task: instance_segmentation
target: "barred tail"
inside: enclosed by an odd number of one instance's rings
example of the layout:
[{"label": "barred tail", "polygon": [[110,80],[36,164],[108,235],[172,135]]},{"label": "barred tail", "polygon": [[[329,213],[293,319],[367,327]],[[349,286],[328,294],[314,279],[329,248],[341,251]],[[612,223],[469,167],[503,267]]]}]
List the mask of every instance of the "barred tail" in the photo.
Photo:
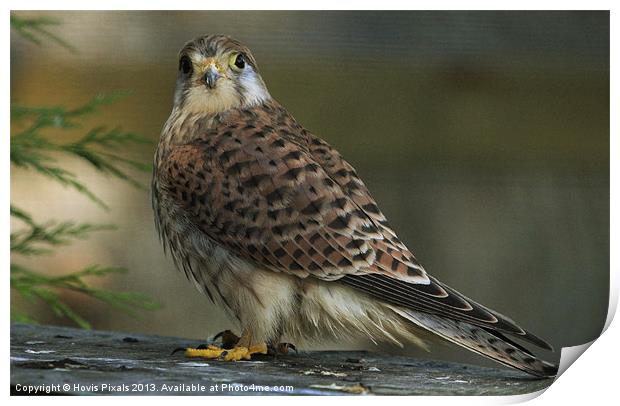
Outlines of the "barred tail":
[{"label": "barred tail", "polygon": [[557,375],[558,366],[540,359],[535,356],[525,348],[509,339],[499,332],[466,323],[408,309],[390,306],[395,312],[419,326],[445,339],[495,361],[541,378],[549,378]]}]

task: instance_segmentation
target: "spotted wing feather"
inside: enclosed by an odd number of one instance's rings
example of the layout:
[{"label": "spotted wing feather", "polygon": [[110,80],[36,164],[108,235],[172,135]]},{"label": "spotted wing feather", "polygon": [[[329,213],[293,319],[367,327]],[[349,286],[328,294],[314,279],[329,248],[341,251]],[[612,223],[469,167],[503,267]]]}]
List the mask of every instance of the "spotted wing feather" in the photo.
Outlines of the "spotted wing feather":
[{"label": "spotted wing feather", "polygon": [[213,130],[205,131],[203,136],[187,144],[174,147],[160,169],[166,191],[205,234],[237,254],[277,271],[286,271],[302,276],[312,275],[327,279],[336,279],[343,275],[365,272],[373,266],[376,256],[375,244],[383,239],[381,229],[330,176],[311,154],[301,128],[287,115],[269,114],[266,110],[243,111],[234,117],[229,117]]},{"label": "spotted wing feather", "polygon": [[356,205],[358,209],[371,219],[378,229],[382,238],[372,241],[371,245],[377,256],[373,266],[375,271],[381,271],[395,276],[399,276],[406,280],[418,278],[417,282],[428,283],[424,269],[415,257],[399,239],[388,223],[387,219],[380,210],[369,191],[352,166],[332,147],[328,143],[308,132],[306,135],[309,148],[312,155],[330,177]]}]

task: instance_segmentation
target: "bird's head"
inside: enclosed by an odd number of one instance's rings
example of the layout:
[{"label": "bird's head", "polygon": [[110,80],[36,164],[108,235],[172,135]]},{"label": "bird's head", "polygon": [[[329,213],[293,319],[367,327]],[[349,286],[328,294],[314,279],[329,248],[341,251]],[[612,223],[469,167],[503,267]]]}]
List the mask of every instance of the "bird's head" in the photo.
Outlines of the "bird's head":
[{"label": "bird's head", "polygon": [[248,48],[236,40],[224,35],[210,35],[197,38],[185,44],[179,54],[178,75],[174,102],[176,107],[180,108],[189,113],[220,113],[233,108],[244,108],[253,106],[271,98],[259,73],[255,59]]}]

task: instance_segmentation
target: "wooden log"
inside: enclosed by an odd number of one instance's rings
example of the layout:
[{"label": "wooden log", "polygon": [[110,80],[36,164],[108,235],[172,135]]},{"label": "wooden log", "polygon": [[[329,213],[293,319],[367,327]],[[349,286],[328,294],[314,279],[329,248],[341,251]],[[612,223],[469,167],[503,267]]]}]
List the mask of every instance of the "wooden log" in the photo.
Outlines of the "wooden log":
[{"label": "wooden log", "polygon": [[291,394],[302,395],[357,394],[392,395],[509,395],[529,393],[546,388],[553,381],[535,379],[517,371],[482,367],[448,362],[424,360],[359,351],[322,351],[293,353],[285,356],[254,356],[252,361],[230,362],[184,358],[183,352],[171,355],[176,347],[197,346],[200,342],[180,338],[98,331],[39,325],[12,324],[11,329],[11,394],[45,393],[66,394],[137,394],[239,395]]}]

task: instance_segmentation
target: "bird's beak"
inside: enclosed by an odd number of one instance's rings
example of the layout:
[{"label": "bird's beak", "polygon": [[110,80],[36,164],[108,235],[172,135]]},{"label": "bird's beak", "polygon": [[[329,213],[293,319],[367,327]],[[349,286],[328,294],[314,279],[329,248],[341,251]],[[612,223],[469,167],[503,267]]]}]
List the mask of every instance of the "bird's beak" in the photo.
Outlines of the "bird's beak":
[{"label": "bird's beak", "polygon": [[208,65],[206,70],[203,76],[203,80],[205,84],[209,89],[213,89],[214,88],[218,78],[221,76],[217,67],[214,63],[212,63]]}]

